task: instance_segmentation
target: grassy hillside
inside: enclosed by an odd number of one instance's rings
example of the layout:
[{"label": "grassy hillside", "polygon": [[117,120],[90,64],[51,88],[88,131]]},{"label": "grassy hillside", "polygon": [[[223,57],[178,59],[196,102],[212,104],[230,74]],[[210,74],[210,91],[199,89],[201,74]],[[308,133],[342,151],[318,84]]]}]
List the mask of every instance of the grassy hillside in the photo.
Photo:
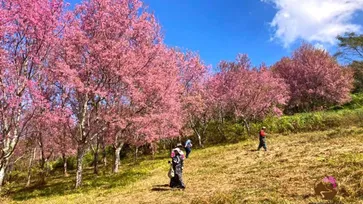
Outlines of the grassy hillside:
[{"label": "grassy hillside", "polygon": [[66,179],[62,177],[53,177],[43,189],[33,188],[24,189],[22,184],[13,184],[11,191],[1,198],[3,203],[94,203],[306,203],[323,202],[313,194],[313,184],[326,175],[336,176],[341,190],[335,200],[344,203],[363,203],[363,128],[351,128],[283,136],[279,135],[271,135],[268,139],[269,152],[255,152],[258,140],[249,140],[236,144],[212,147],[193,151],[190,158],[186,160],[184,178],[187,187],[185,191],[171,190],[163,186],[169,182],[167,175],[168,166],[166,154],[160,156],[154,160],[145,160],[136,165],[130,164],[124,164],[119,175],[104,175],[97,177],[91,174],[92,170],[87,171],[84,189],[77,191],[72,190],[73,176]]}]

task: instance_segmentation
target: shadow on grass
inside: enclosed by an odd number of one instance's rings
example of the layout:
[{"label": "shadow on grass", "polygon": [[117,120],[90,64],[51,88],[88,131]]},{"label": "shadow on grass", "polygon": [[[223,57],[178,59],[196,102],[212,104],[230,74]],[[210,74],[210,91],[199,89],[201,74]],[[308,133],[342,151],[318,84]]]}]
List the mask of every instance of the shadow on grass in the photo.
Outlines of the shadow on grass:
[{"label": "shadow on grass", "polygon": [[155,187],[169,187],[169,184],[164,184],[160,185],[153,185],[153,189]]},{"label": "shadow on grass", "polygon": [[81,193],[86,193],[97,188],[98,189],[111,189],[117,187],[121,187],[126,186],[141,179],[146,177],[148,175],[147,171],[139,171],[134,169],[126,170],[122,173],[114,174],[110,174],[99,176],[93,174],[93,169],[86,169],[83,175],[83,186],[79,189],[75,189],[74,186],[74,174],[73,174],[66,178],[62,178],[50,177],[46,185],[38,185],[36,184],[29,187],[17,189],[10,191],[8,191],[5,195],[17,201],[23,201],[38,197],[45,197],[60,196]]},{"label": "shadow on grass", "polygon": [[162,185],[153,185],[152,189],[150,190],[153,191],[170,191],[172,190],[169,186],[168,184],[164,184]]},{"label": "shadow on grass", "polygon": [[154,187],[150,190],[153,191],[169,191],[173,190],[171,188],[167,188],[163,187],[165,188],[158,187]]}]

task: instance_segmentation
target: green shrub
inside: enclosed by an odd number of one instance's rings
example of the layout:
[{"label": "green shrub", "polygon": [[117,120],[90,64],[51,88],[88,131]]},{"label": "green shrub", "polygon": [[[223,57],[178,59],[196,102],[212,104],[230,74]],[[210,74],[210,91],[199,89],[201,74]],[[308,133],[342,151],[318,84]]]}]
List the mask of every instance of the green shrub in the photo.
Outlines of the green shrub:
[{"label": "green shrub", "polygon": [[207,144],[217,144],[225,142],[226,140],[225,136],[223,134],[223,129],[220,124],[219,125],[217,121],[211,121],[208,125],[206,132],[205,137],[204,143]]},{"label": "green shrub", "polygon": [[342,108],[349,109],[358,109],[363,107],[363,93],[359,93],[357,94],[352,94],[351,96],[352,100],[348,103],[342,106]]},{"label": "green shrub", "polygon": [[87,166],[92,166],[93,164],[94,156],[92,151],[88,151],[84,156],[83,160],[83,164],[85,164]]},{"label": "green shrub", "polygon": [[[224,143],[234,143],[245,140],[248,138],[247,132],[245,127],[243,123],[237,123],[234,121],[225,121],[224,123],[220,123],[217,121],[211,121],[208,125],[208,126],[202,139],[203,143],[206,144],[210,145]],[[197,141],[197,137],[195,137],[193,141]],[[253,123],[250,124],[253,125]]]},{"label": "green shrub", "polygon": [[316,112],[310,113],[301,113],[290,116],[283,116],[279,118],[268,118],[262,123],[268,127],[270,132],[278,133],[283,134],[287,134],[292,132],[296,133],[298,132],[321,131],[338,127],[361,126],[363,123],[363,109],[359,109],[353,110],[344,109],[337,111]]},{"label": "green shrub", "polygon": [[235,143],[239,141],[247,139],[245,132],[245,130],[244,126],[238,123],[229,123],[225,125],[223,129],[226,141],[225,142],[231,143]]},{"label": "green shrub", "polygon": [[[262,121],[254,121],[250,123],[250,130],[251,136],[257,136],[262,126],[266,126],[269,133],[288,134],[294,133],[316,131],[321,131],[338,128],[344,128],[354,126],[363,126],[363,94],[358,95],[353,95],[353,99],[350,104],[343,107],[339,110],[332,110],[316,112],[302,113],[286,116],[277,117],[273,116],[269,116]],[[242,122],[236,122],[230,119],[226,119],[223,123],[216,121],[209,122],[208,126],[202,138],[203,144],[207,145],[211,145],[223,143],[233,143],[247,139],[248,137],[246,129]],[[357,109],[350,109],[345,107],[360,107]],[[192,140],[197,141],[196,135],[194,135]]]},{"label": "green shrub", "polygon": [[7,174],[7,180],[8,182],[17,181],[22,181],[22,182],[26,181],[27,177],[27,172],[15,170],[11,171]]}]

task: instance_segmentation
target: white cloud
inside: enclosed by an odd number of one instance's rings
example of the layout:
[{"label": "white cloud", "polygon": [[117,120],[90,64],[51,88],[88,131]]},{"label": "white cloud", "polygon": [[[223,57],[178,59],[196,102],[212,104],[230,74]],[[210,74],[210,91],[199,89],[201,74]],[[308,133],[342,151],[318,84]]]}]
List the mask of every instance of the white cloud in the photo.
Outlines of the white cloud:
[{"label": "white cloud", "polygon": [[316,43],[315,42],[314,47],[321,50],[326,50],[324,45],[320,43]]},{"label": "white cloud", "polygon": [[286,48],[297,40],[303,40],[314,43],[335,45],[336,41],[336,35],[343,34],[346,32],[357,32],[361,31],[361,26],[351,22],[355,14],[359,11],[363,11],[363,0],[262,0],[260,1],[273,3],[278,11],[271,23],[271,25],[275,30],[273,39],[280,39]]}]

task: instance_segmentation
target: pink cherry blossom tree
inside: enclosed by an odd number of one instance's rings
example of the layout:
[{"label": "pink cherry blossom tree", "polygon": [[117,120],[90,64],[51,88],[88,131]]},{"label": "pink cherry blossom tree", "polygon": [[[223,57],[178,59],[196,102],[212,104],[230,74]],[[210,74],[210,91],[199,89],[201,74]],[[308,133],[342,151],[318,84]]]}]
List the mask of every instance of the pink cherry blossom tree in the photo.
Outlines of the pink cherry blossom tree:
[{"label": "pink cherry blossom tree", "polygon": [[[72,111],[72,118],[75,122],[69,125],[68,131],[77,145],[77,160],[76,187],[80,187],[82,180],[82,166],[83,156],[91,141],[107,131],[109,136],[116,138],[112,141],[115,148],[115,155],[118,155],[124,137],[130,138],[136,135],[145,138],[141,141],[150,141],[156,130],[156,125],[160,127],[166,120],[171,119],[167,123],[178,123],[178,117],[170,117],[165,111],[167,106],[172,111],[179,108],[177,92],[175,63],[166,57],[173,54],[163,45],[159,26],[152,15],[143,10],[141,0],[91,0],[78,5],[74,13],[67,14],[68,22],[65,28],[59,52],[60,57],[56,62],[57,67],[52,73],[58,81],[56,88],[67,98],[67,105]],[[130,129],[134,131],[131,135],[122,135]],[[174,111],[174,116],[179,112]]]},{"label": "pink cherry blossom tree", "polygon": [[[183,111],[185,122],[184,121],[185,126],[183,127],[184,132],[191,128],[197,136],[198,140],[199,146],[202,146],[202,134],[207,126],[207,105],[205,99],[205,88],[204,84],[208,76],[208,67],[203,64],[200,58],[197,54],[188,51],[185,55],[181,53],[180,66],[180,70],[181,82],[183,89],[182,97],[183,107]],[[202,131],[199,130],[199,126],[203,126]]]},{"label": "pink cherry blossom tree", "polygon": [[123,86],[117,86],[114,92],[107,97],[107,120],[111,121],[109,131],[109,140],[114,149],[114,159],[113,172],[118,172],[119,160],[119,155],[122,148],[125,143],[131,144],[137,147],[145,144],[154,142],[164,138],[177,136],[182,123],[180,94],[182,91],[179,81],[177,62],[177,52],[164,46],[157,46],[157,49],[149,56],[147,62],[143,65],[142,69],[137,69],[131,76],[135,77],[128,82],[123,82]]},{"label": "pink cherry blossom tree", "polygon": [[249,122],[253,119],[263,119],[268,114],[282,114],[281,107],[286,104],[289,97],[289,94],[287,86],[282,79],[274,77],[272,73],[264,64],[259,67],[252,67],[247,55],[238,55],[236,62],[230,62],[222,61],[219,66],[221,71],[214,76],[209,82],[208,87],[210,90],[210,96],[217,111],[217,114],[223,117],[227,115],[233,116],[236,120],[241,119],[244,123],[248,132],[249,132]]},{"label": "pink cherry blossom tree", "polygon": [[44,98],[41,94],[36,82],[42,77],[45,69],[49,66],[47,59],[51,55],[54,48],[53,43],[58,41],[59,33],[59,19],[62,13],[63,5],[62,0],[2,0],[0,6],[0,105],[0,126],[1,130],[0,139],[1,150],[0,157],[0,185],[3,184],[5,173],[9,160],[17,146],[19,139],[24,135],[24,131],[35,114],[39,113],[36,109],[43,106]]},{"label": "pink cherry blossom tree", "polygon": [[341,104],[350,100],[350,96],[349,94],[353,87],[353,79],[352,74],[349,70],[339,66],[338,62],[325,51],[320,49],[314,48],[312,45],[304,44],[294,52],[290,58],[284,58],[275,64],[273,68],[274,72],[280,77],[284,79],[289,86],[291,93],[291,98],[289,101],[288,106],[289,110],[294,112],[299,111],[307,111],[316,109],[320,107],[325,107],[336,104]]}]

